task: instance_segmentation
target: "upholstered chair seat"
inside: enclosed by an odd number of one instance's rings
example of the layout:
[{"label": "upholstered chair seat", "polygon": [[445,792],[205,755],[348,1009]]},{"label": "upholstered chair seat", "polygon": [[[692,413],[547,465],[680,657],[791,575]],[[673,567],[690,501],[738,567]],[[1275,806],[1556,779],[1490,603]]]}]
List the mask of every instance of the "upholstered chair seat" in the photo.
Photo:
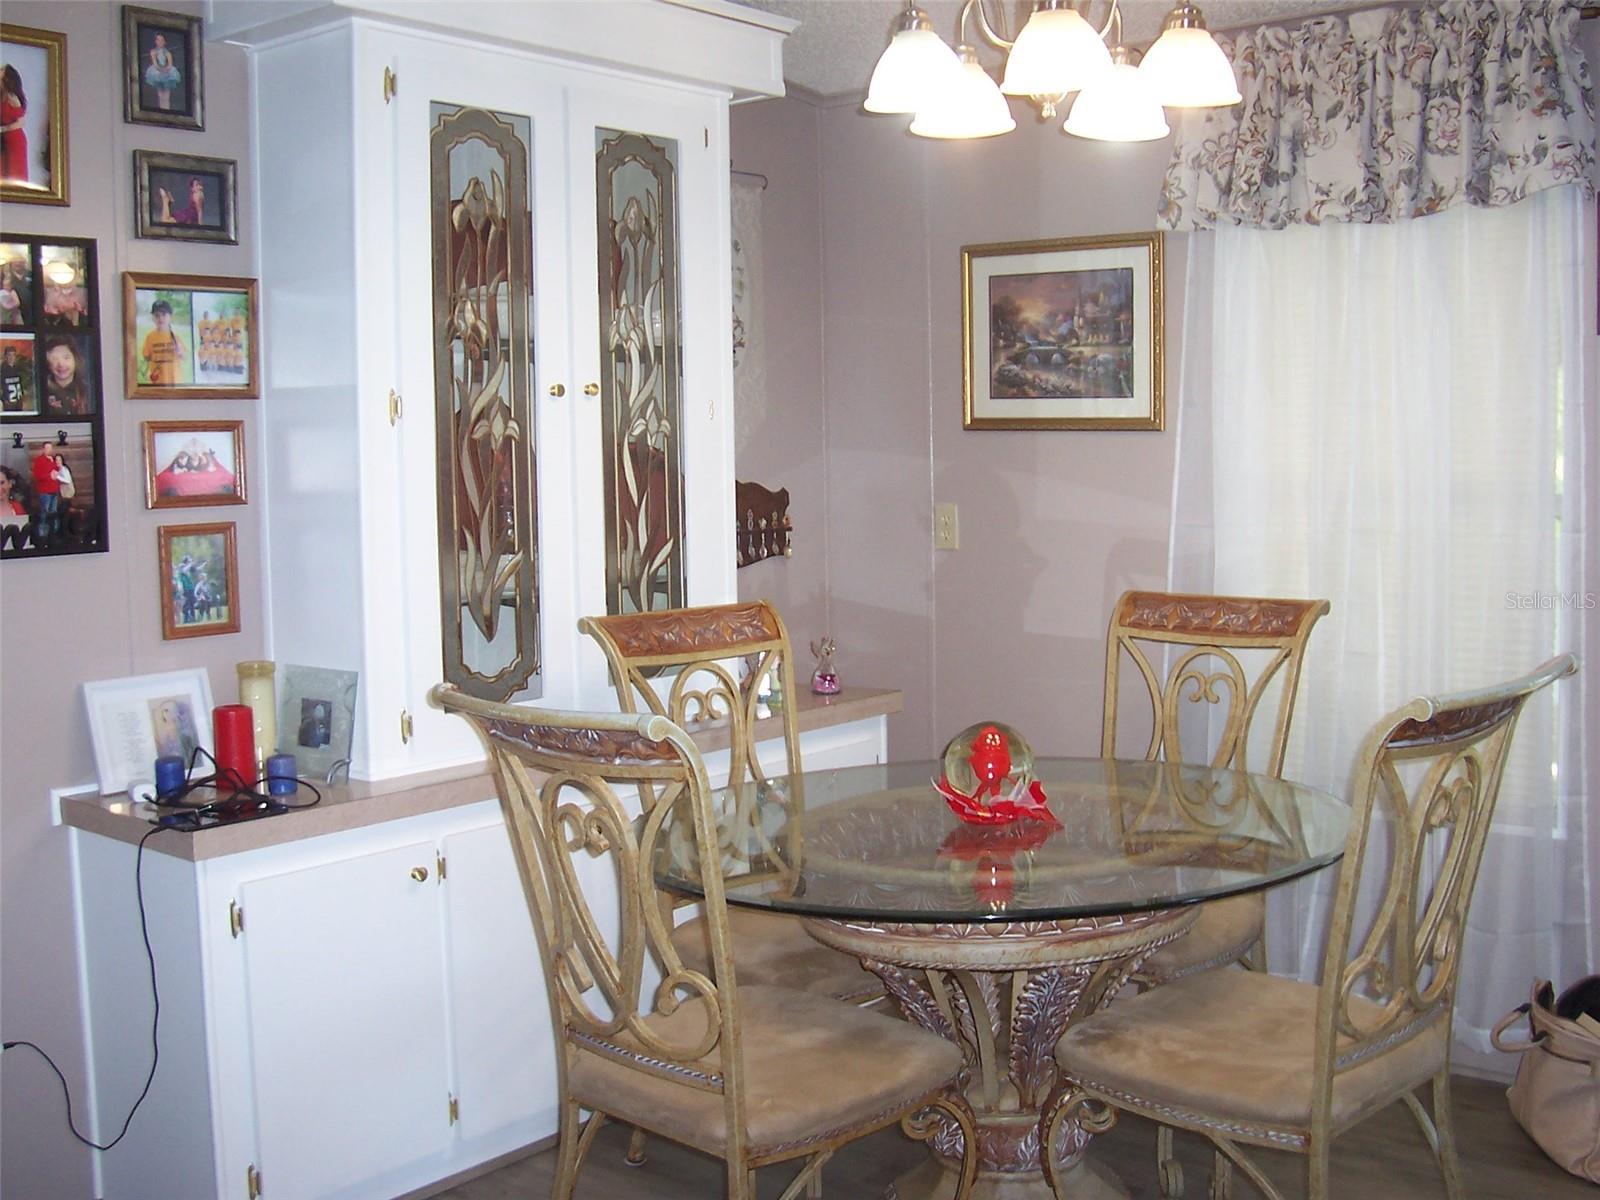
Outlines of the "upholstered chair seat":
[{"label": "upholstered chair seat", "polygon": [[[734,947],[734,959],[741,987],[750,984],[771,985],[831,997],[854,1004],[882,996],[882,982],[853,957],[824,946],[809,936],[800,922],[791,916],[744,908],[729,908],[728,916]],[[687,967],[711,974],[711,962],[707,924],[697,916],[677,926],[672,935],[672,943]]]},{"label": "upholstered chair seat", "polygon": [[1148,986],[1163,984],[1245,959],[1260,938],[1264,921],[1265,893],[1255,892],[1208,902],[1203,905],[1195,922],[1183,937],[1159,949],[1142,964],[1139,971],[1141,985]]},{"label": "upholstered chair seat", "polygon": [[[1065,1033],[1056,1056],[1064,1071],[1096,1092],[1136,1099],[1140,1110],[1204,1125],[1216,1120],[1225,1131],[1244,1124],[1265,1141],[1303,1147],[1312,1115],[1315,1074],[1308,1069],[1316,1046],[1318,986],[1267,974],[1208,970],[1124,1000]],[[1446,1062],[1445,1021],[1436,1019],[1428,1029],[1400,1044],[1394,1053],[1374,1056],[1334,1078],[1330,1118],[1335,1126],[1347,1125],[1365,1111],[1431,1079]],[[1380,1006],[1355,996],[1351,1016],[1372,1028],[1382,1023]]]},{"label": "upholstered chair seat", "polygon": [[[824,1141],[837,1128],[871,1124],[885,1113],[904,1108],[904,1097],[929,1094],[956,1076],[963,1062],[957,1045],[900,1019],[819,996],[739,983],[746,1099],[747,1150],[758,1158]],[[615,1059],[612,1054],[645,1054],[636,1041],[624,1035],[614,1039],[612,1052],[586,1051],[575,1055],[570,1086],[578,1102],[718,1157],[727,1146],[726,1106],[720,1094],[686,1089],[682,1083],[646,1074]],[[699,1042],[705,1031],[705,1005],[690,1002],[669,1015],[653,1014],[645,1021],[666,1040],[679,1044]],[[716,1055],[686,1066],[710,1078],[717,1074]]]}]

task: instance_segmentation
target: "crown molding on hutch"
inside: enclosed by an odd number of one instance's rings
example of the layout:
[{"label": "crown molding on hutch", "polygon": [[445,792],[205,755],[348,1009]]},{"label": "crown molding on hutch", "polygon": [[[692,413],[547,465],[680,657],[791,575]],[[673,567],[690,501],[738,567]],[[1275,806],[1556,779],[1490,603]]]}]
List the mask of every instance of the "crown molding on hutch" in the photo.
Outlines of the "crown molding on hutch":
[{"label": "crown molding on hutch", "polygon": [[654,73],[689,83],[730,90],[735,101],[784,95],[782,40],[799,22],[719,0],[615,0],[599,5],[590,0],[541,0],[540,4],[453,3],[442,0],[209,0],[204,18],[207,40],[224,41],[257,48],[300,36],[348,17],[367,18],[453,38],[467,38],[627,69],[650,68]]}]

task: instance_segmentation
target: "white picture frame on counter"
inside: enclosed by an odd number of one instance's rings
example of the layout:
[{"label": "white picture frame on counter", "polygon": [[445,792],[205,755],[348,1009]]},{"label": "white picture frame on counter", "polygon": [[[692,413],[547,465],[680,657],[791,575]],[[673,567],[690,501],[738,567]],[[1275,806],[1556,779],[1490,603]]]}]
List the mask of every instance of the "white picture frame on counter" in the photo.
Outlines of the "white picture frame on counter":
[{"label": "white picture frame on counter", "polygon": [[[212,693],[204,667],[142,676],[85,682],[83,688],[93,745],[100,794],[109,795],[127,791],[131,783],[153,779],[155,758],[165,754],[181,755],[188,767],[197,749],[212,753]],[[211,764],[202,758],[200,774],[210,774]]]}]

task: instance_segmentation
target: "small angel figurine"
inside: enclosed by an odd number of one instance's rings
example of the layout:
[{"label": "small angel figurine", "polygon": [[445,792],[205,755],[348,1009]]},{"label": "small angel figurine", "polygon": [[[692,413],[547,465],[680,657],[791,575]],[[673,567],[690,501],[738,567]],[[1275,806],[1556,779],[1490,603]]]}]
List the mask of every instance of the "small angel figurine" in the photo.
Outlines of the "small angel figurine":
[{"label": "small angel figurine", "polygon": [[833,660],[836,648],[834,639],[826,636],[810,643],[810,650],[819,661],[811,677],[811,690],[817,695],[834,695],[839,693],[840,686],[835,670]]}]

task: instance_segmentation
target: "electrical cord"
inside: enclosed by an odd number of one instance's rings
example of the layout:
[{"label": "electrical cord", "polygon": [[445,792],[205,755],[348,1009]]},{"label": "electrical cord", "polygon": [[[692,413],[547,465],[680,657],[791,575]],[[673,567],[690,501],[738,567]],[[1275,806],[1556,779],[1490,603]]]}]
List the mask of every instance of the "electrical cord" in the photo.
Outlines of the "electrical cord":
[{"label": "electrical cord", "polygon": [[41,1057],[55,1074],[61,1086],[65,1100],[67,1121],[72,1136],[90,1148],[101,1151],[111,1150],[125,1137],[135,1115],[150,1091],[159,1061],[159,1038],[160,1002],[155,961],[150,940],[142,884],[142,860],[145,843],[164,828],[158,825],[147,832],[140,839],[136,853],[135,877],[141,933],[149,967],[154,1010],[151,1030],[152,1060],[144,1086],[129,1112],[120,1132],[108,1143],[102,1145],[86,1137],[78,1130],[74,1119],[71,1092],[63,1073],[48,1053],[31,1041],[17,1040],[0,1043],[0,1049],[7,1051],[20,1047],[29,1048]]},{"label": "electrical cord", "polygon": [[[202,789],[217,791],[218,771],[209,775],[188,779],[176,795],[158,799],[155,806],[179,809],[152,822],[153,827],[141,837],[136,848],[135,880],[141,935],[149,969],[153,1008],[151,1035],[152,1059],[144,1085],[116,1137],[104,1145],[85,1137],[76,1127],[70,1088],[61,1069],[46,1051],[32,1041],[22,1039],[0,1042],[0,1052],[24,1047],[37,1053],[57,1077],[63,1093],[69,1130],[77,1141],[97,1151],[109,1151],[124,1139],[135,1115],[151,1090],[159,1061],[160,1002],[156,966],[150,937],[142,881],[142,862],[146,841],[163,830],[190,831],[198,828],[203,816],[224,821],[312,807],[322,801],[322,792],[306,780],[297,780],[298,785],[311,791],[315,799],[306,804],[284,805],[279,798],[255,790],[266,778],[255,779],[249,786],[234,788],[227,797],[198,804],[185,803],[187,797]],[[191,776],[202,754],[209,758],[214,768],[218,765],[206,749],[197,748],[191,757],[187,774]],[[183,824],[173,818],[184,818]]]}]

